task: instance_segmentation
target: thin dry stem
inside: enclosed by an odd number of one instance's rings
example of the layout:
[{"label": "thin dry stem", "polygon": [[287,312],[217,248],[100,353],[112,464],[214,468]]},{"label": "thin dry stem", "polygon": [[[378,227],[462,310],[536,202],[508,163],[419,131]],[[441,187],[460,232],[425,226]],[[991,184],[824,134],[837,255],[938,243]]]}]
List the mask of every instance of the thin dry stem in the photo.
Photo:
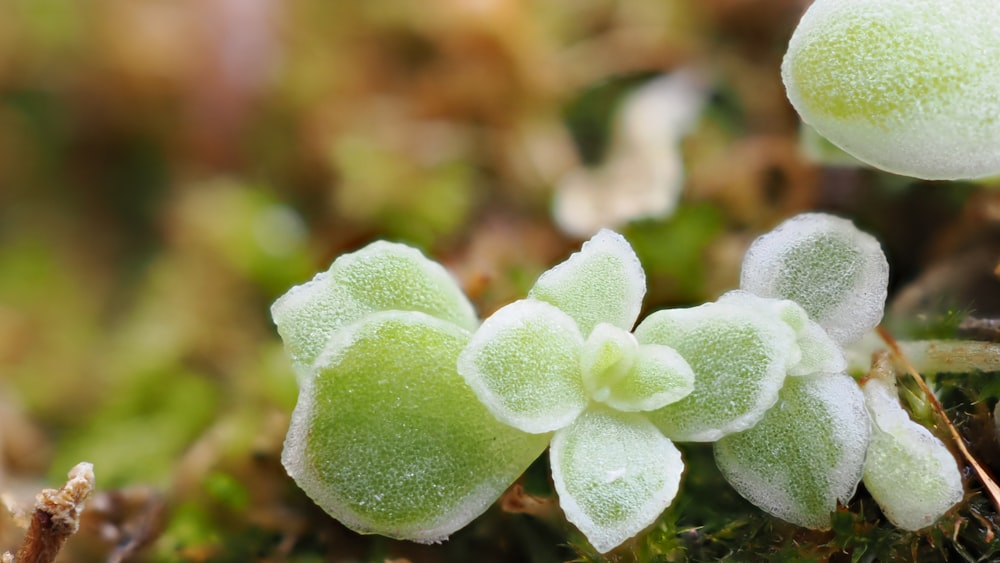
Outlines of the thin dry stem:
[{"label": "thin dry stem", "polygon": [[963,439],[946,414],[942,405],[906,356],[901,351],[898,343],[884,327],[878,326],[877,330],[879,335],[890,349],[898,361],[903,364],[909,374],[915,380],[926,396],[937,414],[943,422],[951,435],[956,446],[969,464],[986,490],[996,510],[1000,513],[1000,488],[993,479],[969,451]]},{"label": "thin dry stem", "polygon": [[66,540],[78,530],[80,516],[86,500],[91,494],[94,488],[95,477],[92,464],[83,462],[77,465],[69,471],[67,483],[60,489],[46,489],[37,495],[35,510],[27,533],[17,554],[11,559],[8,553],[3,556],[2,563],[52,563]]}]

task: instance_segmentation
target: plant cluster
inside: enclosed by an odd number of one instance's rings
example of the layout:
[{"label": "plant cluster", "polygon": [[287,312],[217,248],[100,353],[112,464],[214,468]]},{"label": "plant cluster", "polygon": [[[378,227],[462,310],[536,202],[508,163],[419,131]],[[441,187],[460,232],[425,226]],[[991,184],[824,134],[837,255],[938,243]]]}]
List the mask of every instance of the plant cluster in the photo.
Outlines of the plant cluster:
[{"label": "plant cluster", "polygon": [[[337,259],[328,271],[289,291],[274,304],[271,312],[296,368],[301,389],[282,457],[289,474],[323,509],[355,531],[426,542],[440,541],[478,516],[548,447],[553,482],[565,515],[601,553],[609,551],[654,522],[679,491],[684,464],[674,442],[713,442],[717,466],[736,491],[765,511],[800,526],[827,530],[838,503],[848,502],[862,478],[891,521],[908,530],[928,526],[962,498],[959,470],[942,443],[906,416],[890,382],[870,377],[864,391],[846,371],[843,347],[862,337],[881,320],[889,269],[878,242],[845,219],[812,212],[792,218],[751,244],[743,263],[740,289],[697,307],[655,311],[636,325],[647,285],[642,267],[628,242],[619,234],[603,229],[564,262],[541,275],[525,299],[504,306],[480,323],[469,301],[445,269],[408,246],[380,241]],[[921,495],[912,495],[913,473],[922,474]]]}]

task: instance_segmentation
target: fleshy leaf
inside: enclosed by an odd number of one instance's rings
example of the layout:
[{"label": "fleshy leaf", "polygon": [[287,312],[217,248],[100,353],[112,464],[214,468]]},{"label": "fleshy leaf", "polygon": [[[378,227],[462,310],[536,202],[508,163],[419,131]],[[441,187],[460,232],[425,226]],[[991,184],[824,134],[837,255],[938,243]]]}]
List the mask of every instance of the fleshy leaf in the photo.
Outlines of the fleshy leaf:
[{"label": "fleshy leaf", "polygon": [[636,321],[646,289],[645,273],[631,246],[620,234],[603,228],[567,260],[542,274],[529,293],[530,297],[555,305],[576,320],[582,334],[587,337],[599,322],[606,322],[629,331]]},{"label": "fleshy leaf", "polygon": [[718,298],[718,302],[757,308],[764,314],[773,314],[789,325],[796,333],[796,341],[799,351],[799,361],[792,360],[787,375],[798,376],[811,375],[817,373],[840,373],[846,369],[847,363],[842,349],[826,332],[819,324],[809,318],[807,312],[791,300],[760,297],[744,290],[733,290]]},{"label": "fleshy leaf", "polygon": [[528,299],[515,302],[500,309],[484,321],[458,359],[458,370],[479,399],[500,420],[527,432],[538,433],[549,432],[569,424],[585,407],[589,398],[584,388],[581,373],[581,351],[583,339],[574,320],[559,309],[545,302]]},{"label": "fleshy leaf", "polygon": [[571,425],[556,432],[551,443],[550,457],[554,484],[567,519],[578,527],[598,552],[606,553],[654,522],[657,517],[671,502],[678,490],[683,464],[679,450],[641,415],[615,412],[599,408],[586,411]]},{"label": "fleshy leaf", "polygon": [[603,402],[620,411],[650,411],[658,409],[682,399],[690,394],[694,388],[695,375],[690,365],[676,350],[667,346],[653,344],[639,345],[636,360],[627,374],[610,388],[610,394]]},{"label": "fleshy leaf", "polygon": [[583,345],[582,362],[584,385],[594,400],[605,403],[615,409],[628,412],[654,410],[681,399],[693,390],[694,374],[687,362],[672,348],[659,345],[645,345],[640,347],[631,333],[607,323],[600,323],[594,330]]},{"label": "fleshy leaf", "polygon": [[956,462],[944,444],[924,427],[911,420],[900,404],[894,382],[890,379],[871,377],[864,386],[864,397],[873,421],[873,434],[864,471],[864,483],[888,519],[898,527],[912,531],[931,525],[963,498],[964,492],[960,473]]},{"label": "fleshy leaf", "polygon": [[854,379],[845,374],[823,374],[807,377],[788,378],[781,392],[779,402],[751,429],[727,436],[714,444],[717,466],[737,492],[768,513],[798,525],[815,529],[829,529],[831,525],[830,513],[836,510],[837,502],[845,503],[852,497],[861,478],[871,431],[862,393]]},{"label": "fleshy leaf", "polygon": [[797,303],[841,346],[858,340],[879,323],[882,317],[887,293],[888,265],[879,243],[871,236],[859,230],[848,220],[821,213],[806,213],[789,219],[770,232],[756,239],[746,253],[742,266],[740,287],[758,296],[789,299]]},{"label": "fleshy leaf", "polygon": [[303,376],[336,330],[373,312],[389,310],[420,311],[470,330],[474,329],[478,322],[473,307],[455,281],[441,265],[428,259],[416,249],[402,244],[377,241],[353,253],[343,255],[336,259],[328,271],[317,275],[309,282],[292,288],[272,305],[271,313],[302,384],[308,380]]},{"label": "fleshy leaf", "polygon": [[607,323],[599,323],[586,340],[582,350],[581,359],[582,375],[585,387],[594,399],[604,402],[609,395],[611,387],[627,375],[636,360],[638,344],[633,335],[626,330]]},{"label": "fleshy leaf", "polygon": [[714,441],[727,434],[744,430],[754,425],[776,401],[786,374],[790,355],[796,350],[794,333],[788,325],[749,308],[710,302],[699,307],[658,311],[648,317],[636,328],[635,335],[640,344],[659,344],[672,347],[687,361],[695,375],[693,392],[680,400],[648,413],[648,417],[671,439],[679,441]]},{"label": "fleshy leaf", "polygon": [[377,312],[339,331],[313,367],[315,382],[301,391],[281,460],[298,485],[325,511],[356,532],[427,542],[440,541],[482,513],[510,485],[545,448],[548,436],[526,434],[500,422],[480,403],[455,371],[455,362],[469,335],[464,329],[419,312]]},{"label": "fleshy leaf", "polygon": [[926,179],[966,179],[1000,175],[1000,96],[996,93],[1000,77],[1000,43],[996,39],[1000,23],[1000,11],[995,0],[817,0],[809,6],[791,38],[781,69],[788,97],[804,121],[853,156],[883,170]]}]

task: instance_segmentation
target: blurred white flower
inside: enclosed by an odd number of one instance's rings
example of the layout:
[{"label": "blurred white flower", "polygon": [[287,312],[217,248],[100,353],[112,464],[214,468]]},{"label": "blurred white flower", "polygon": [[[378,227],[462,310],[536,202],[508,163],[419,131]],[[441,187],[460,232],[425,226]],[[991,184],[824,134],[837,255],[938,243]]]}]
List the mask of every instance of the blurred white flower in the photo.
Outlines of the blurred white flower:
[{"label": "blurred white flower", "polygon": [[567,172],[557,184],[553,210],[556,222],[568,234],[583,237],[591,235],[603,227],[615,227],[634,219],[668,215],[676,206],[683,183],[683,168],[679,144],[684,134],[695,125],[708,94],[708,82],[698,69],[683,68],[653,79],[630,94],[624,102],[617,116],[611,144],[605,162],[595,168],[580,166]]}]

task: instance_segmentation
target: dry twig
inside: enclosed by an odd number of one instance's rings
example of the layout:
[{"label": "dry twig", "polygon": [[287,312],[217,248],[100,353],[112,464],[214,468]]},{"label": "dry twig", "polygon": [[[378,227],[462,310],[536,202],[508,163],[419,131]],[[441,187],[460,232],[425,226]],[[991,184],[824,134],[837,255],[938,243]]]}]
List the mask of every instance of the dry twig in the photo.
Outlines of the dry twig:
[{"label": "dry twig", "polygon": [[52,563],[67,539],[78,530],[80,515],[83,509],[84,503],[93,491],[95,479],[92,464],[84,462],[77,465],[69,471],[67,483],[60,489],[46,489],[37,495],[35,510],[27,533],[15,557],[6,552],[0,559],[4,563]]}]

